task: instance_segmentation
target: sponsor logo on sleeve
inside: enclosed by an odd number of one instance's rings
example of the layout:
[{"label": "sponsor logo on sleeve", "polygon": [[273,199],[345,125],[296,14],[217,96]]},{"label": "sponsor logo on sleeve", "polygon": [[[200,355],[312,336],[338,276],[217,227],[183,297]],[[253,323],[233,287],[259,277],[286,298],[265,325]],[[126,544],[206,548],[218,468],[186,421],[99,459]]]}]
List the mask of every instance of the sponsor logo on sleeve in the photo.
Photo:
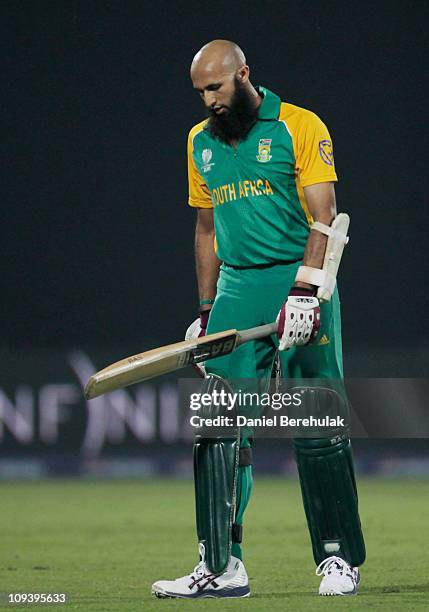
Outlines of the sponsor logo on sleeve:
[{"label": "sponsor logo on sleeve", "polygon": [[334,166],[334,162],[332,144],[331,140],[326,140],[319,141],[319,153],[321,158],[324,163],[330,166]]}]

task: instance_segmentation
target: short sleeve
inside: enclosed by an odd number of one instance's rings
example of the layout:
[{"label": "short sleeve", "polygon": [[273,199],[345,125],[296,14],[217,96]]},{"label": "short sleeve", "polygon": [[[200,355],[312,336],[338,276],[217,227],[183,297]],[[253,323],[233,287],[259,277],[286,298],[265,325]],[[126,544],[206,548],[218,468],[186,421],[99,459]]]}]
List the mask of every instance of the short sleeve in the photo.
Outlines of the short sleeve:
[{"label": "short sleeve", "polygon": [[188,138],[187,150],[188,166],[188,177],[189,195],[188,202],[190,206],[200,208],[212,208],[213,206],[209,190],[207,186],[196,167],[193,155],[193,139],[195,135],[194,129],[190,131]]},{"label": "short sleeve", "polygon": [[296,142],[294,143],[295,153],[296,169],[302,186],[305,187],[316,183],[338,181],[335,169],[332,141],[326,126],[317,115],[307,110],[300,119],[298,128],[295,136]]}]

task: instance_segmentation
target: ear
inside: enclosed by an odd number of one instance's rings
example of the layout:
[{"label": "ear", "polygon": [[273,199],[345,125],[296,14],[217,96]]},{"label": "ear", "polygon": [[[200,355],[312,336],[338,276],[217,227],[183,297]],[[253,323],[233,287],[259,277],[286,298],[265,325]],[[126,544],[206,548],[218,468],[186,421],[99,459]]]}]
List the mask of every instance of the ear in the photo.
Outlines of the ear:
[{"label": "ear", "polygon": [[242,65],[238,70],[236,74],[237,79],[242,83],[246,83],[249,79],[249,77],[250,71],[248,66],[246,65]]}]

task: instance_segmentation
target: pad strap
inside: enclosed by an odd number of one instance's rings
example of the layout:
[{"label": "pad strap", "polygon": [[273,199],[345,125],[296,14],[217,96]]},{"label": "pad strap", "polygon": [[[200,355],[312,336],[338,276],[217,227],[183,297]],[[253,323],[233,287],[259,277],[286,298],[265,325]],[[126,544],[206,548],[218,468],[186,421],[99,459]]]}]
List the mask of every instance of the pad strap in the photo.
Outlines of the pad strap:
[{"label": "pad strap", "polygon": [[239,467],[245,467],[253,464],[253,459],[252,450],[249,446],[248,448],[240,448],[239,451]]},{"label": "pad strap", "polygon": [[311,226],[310,230],[316,230],[326,235],[334,238],[339,241],[343,242],[344,245],[348,243],[349,237],[327,225],[317,221],[315,221]]},{"label": "pad strap", "polygon": [[322,286],[325,287],[332,293],[335,288],[336,278],[323,270],[307,266],[299,266],[295,280],[295,282],[298,281],[304,282],[320,287]]},{"label": "pad strap", "polygon": [[232,525],[232,542],[237,543],[242,543],[243,528],[242,525],[241,525],[234,523]]}]

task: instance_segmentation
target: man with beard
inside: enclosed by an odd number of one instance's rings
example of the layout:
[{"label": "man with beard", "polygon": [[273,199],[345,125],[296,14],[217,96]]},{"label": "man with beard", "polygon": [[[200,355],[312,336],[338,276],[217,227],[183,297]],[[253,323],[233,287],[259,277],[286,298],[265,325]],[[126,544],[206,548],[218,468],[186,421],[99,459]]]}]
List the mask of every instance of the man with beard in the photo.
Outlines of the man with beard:
[{"label": "man with beard", "polygon": [[[201,316],[189,327],[187,338],[233,328],[244,329],[278,320],[278,335],[245,344],[229,355],[206,362],[204,386],[206,392],[230,388],[227,380],[252,379],[268,383],[278,349],[284,378],[337,379],[343,378],[339,300],[334,277],[325,268],[332,254],[331,241],[348,241],[338,228],[334,187],[336,176],[330,136],[324,123],[311,112],[282,101],[266,88],[252,86],[244,55],[239,47],[230,41],[216,40],[204,46],[194,57],[191,67],[191,81],[208,109],[208,118],[191,129],[188,140],[189,205],[197,209],[195,250]],[[243,564],[241,548],[243,517],[252,489],[251,438],[248,432],[237,430],[232,438],[210,436],[201,431],[193,445],[197,527],[200,561],[191,574],[175,580],[160,580],[151,587],[157,597],[247,597],[250,593],[247,574]],[[359,582],[359,567],[366,557],[359,517],[356,487],[349,438],[343,433],[334,437],[296,438],[293,442],[317,575],[323,576],[319,591],[321,595],[356,594]],[[334,398],[319,386],[308,397],[317,404]],[[324,296],[321,304],[316,296]]]}]

